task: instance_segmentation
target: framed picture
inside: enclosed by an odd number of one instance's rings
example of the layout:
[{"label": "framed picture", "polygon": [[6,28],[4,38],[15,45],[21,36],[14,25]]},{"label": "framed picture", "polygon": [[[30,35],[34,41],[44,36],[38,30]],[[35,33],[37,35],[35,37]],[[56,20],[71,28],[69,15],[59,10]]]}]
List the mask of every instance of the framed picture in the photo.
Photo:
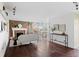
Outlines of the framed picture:
[{"label": "framed picture", "polygon": [[59,24],[59,31],[65,32],[66,30],[66,24]]},{"label": "framed picture", "polygon": [[54,24],[54,27],[55,31],[59,31],[59,24]]}]

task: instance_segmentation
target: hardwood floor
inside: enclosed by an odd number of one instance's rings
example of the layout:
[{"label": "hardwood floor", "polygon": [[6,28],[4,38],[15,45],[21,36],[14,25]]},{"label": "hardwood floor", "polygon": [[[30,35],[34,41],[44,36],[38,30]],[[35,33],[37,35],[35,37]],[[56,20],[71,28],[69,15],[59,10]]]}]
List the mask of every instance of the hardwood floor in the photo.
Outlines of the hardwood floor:
[{"label": "hardwood floor", "polygon": [[79,55],[79,51],[74,49],[65,47],[61,45],[54,43],[44,40],[42,41],[40,41],[36,44],[34,44],[34,43],[20,46],[14,47],[8,47],[7,51],[6,52],[5,57],[78,57]]}]

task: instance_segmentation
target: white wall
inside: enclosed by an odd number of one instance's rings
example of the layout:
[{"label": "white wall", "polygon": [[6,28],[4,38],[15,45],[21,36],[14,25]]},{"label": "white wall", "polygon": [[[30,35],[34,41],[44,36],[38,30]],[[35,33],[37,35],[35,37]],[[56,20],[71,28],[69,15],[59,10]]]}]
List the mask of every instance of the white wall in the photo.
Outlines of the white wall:
[{"label": "white wall", "polygon": [[[50,25],[53,24],[66,24],[66,32],[68,35],[68,46],[72,48],[74,48],[74,25],[73,12],[68,13],[70,12],[66,13],[68,12],[62,14],[62,15],[58,17],[53,17],[55,18],[51,17],[49,18],[50,20]],[[57,36],[56,39],[63,41],[64,38],[62,36],[61,38]]]},{"label": "white wall", "polygon": [[0,10],[4,9],[3,8],[3,3],[0,2]]},{"label": "white wall", "polygon": [[74,47],[77,49],[79,49],[79,12],[77,11],[75,11],[74,14]]},{"label": "white wall", "polygon": [[[9,37],[8,34],[9,33],[7,28],[5,31],[1,31],[0,34],[0,57],[3,57],[5,53],[7,46],[9,38],[7,37]],[[2,11],[0,11],[0,22],[6,22],[8,20],[5,21],[3,17],[1,15]],[[2,5],[3,4],[0,5],[1,7]],[[8,23],[7,22],[7,24],[8,24]]]},{"label": "white wall", "polygon": [[21,21],[25,21],[36,22],[40,22],[47,23],[47,21],[48,17],[35,16],[31,16],[21,15],[14,15],[16,16],[11,15],[7,18],[9,18],[9,20],[14,20]]}]

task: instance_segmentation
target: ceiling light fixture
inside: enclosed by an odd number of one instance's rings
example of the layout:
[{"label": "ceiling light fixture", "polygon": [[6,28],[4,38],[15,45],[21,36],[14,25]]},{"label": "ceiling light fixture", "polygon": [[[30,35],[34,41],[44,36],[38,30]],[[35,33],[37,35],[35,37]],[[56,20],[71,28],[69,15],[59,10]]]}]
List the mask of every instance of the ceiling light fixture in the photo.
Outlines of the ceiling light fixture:
[{"label": "ceiling light fixture", "polygon": [[13,15],[15,15],[16,9],[16,7],[14,7],[13,10]]},{"label": "ceiling light fixture", "polygon": [[76,10],[78,10],[78,3],[77,2],[73,2],[74,6],[75,4]]}]

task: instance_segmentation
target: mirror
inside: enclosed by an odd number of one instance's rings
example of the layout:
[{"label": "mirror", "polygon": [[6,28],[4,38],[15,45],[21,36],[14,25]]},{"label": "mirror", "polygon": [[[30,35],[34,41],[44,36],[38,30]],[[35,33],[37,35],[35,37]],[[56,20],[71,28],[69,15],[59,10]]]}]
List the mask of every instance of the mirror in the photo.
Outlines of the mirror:
[{"label": "mirror", "polygon": [[54,24],[51,29],[53,31],[51,32],[56,31],[64,32],[65,34],[66,30],[66,24]]}]

